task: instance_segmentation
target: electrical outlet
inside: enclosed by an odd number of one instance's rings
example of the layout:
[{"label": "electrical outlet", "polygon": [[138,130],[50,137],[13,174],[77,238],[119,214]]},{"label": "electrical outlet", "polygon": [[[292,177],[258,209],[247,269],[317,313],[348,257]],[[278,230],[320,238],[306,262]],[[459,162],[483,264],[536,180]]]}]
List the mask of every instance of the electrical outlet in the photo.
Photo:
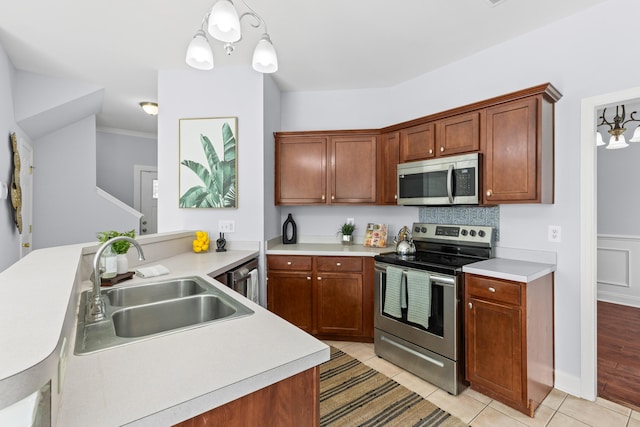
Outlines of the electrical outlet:
[{"label": "electrical outlet", "polygon": [[235,221],[231,220],[220,220],[219,223],[219,232],[224,233],[233,233],[235,230]]},{"label": "electrical outlet", "polygon": [[561,242],[561,227],[559,226],[555,226],[549,225],[548,228],[548,241],[553,242]]},{"label": "electrical outlet", "polygon": [[346,223],[349,224],[355,224],[355,222],[354,218],[347,218]]}]

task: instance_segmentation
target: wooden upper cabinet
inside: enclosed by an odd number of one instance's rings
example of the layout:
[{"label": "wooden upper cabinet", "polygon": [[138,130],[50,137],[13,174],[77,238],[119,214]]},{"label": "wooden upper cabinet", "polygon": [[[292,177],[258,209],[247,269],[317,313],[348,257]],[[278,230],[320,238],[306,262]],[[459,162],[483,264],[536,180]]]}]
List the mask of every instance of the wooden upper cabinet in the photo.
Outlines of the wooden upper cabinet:
[{"label": "wooden upper cabinet", "polygon": [[397,166],[399,162],[400,132],[391,132],[382,135],[378,147],[378,204],[387,205],[397,205]]},{"label": "wooden upper cabinet", "polygon": [[374,204],[376,200],[376,176],[377,136],[336,136],[330,138],[329,152],[330,164],[330,198],[328,202],[332,204]]},{"label": "wooden upper cabinet", "polygon": [[473,112],[471,113],[463,114],[444,119],[437,122],[436,137],[437,137],[436,152],[436,156],[444,156],[472,152],[480,150],[480,122],[481,112]]},{"label": "wooden upper cabinet", "polygon": [[400,130],[400,163],[415,161],[435,157],[435,123],[426,123]]},{"label": "wooden upper cabinet", "polygon": [[320,136],[295,136],[297,137],[276,138],[275,153],[275,194],[276,204],[299,205],[311,205],[326,204],[327,186],[327,152],[328,138]]},{"label": "wooden upper cabinet", "polygon": [[486,146],[484,152],[485,163],[484,180],[484,201],[488,204],[519,203],[553,203],[553,105],[538,95],[498,105],[486,110]]}]

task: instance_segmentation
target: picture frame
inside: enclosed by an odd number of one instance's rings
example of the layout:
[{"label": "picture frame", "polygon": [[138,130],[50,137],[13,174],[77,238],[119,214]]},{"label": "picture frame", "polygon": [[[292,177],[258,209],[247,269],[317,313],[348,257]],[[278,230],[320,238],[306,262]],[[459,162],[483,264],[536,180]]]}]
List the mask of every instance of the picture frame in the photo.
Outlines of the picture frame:
[{"label": "picture frame", "polygon": [[212,118],[189,118],[179,119],[179,208],[237,208],[238,203],[237,182],[237,117],[214,117]]}]

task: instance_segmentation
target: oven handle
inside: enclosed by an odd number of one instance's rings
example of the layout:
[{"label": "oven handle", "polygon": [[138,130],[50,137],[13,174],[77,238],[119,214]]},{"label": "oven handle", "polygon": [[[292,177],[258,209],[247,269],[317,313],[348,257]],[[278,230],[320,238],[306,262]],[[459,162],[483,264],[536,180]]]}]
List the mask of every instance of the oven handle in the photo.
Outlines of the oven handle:
[{"label": "oven handle", "polygon": [[442,368],[444,367],[444,363],[427,356],[401,344],[386,338],[383,334],[380,339],[402,350],[422,359],[439,367]]},{"label": "oven handle", "polygon": [[[453,286],[455,285],[455,277],[451,276],[446,276],[429,273],[431,282],[432,281]],[[375,264],[375,273],[386,273],[386,268],[381,266],[382,265]],[[407,274],[407,270],[403,270],[402,274],[406,278]]]}]

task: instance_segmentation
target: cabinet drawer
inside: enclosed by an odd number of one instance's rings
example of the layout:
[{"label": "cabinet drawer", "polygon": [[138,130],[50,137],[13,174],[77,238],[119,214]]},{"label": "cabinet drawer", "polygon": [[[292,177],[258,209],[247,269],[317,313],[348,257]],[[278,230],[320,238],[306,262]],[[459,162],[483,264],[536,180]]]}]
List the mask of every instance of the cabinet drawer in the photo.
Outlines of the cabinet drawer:
[{"label": "cabinet drawer", "polygon": [[363,268],[362,265],[363,262],[362,257],[330,257],[322,256],[317,258],[317,271],[334,272],[361,272]]},{"label": "cabinet drawer", "polygon": [[268,269],[277,270],[302,271],[311,271],[312,267],[312,256],[272,256],[267,256],[267,265]]},{"label": "cabinet drawer", "polygon": [[507,303],[517,305],[521,305],[521,287],[520,283],[499,280],[478,276],[472,275],[468,277],[467,285],[469,294],[471,295],[489,300]]}]

